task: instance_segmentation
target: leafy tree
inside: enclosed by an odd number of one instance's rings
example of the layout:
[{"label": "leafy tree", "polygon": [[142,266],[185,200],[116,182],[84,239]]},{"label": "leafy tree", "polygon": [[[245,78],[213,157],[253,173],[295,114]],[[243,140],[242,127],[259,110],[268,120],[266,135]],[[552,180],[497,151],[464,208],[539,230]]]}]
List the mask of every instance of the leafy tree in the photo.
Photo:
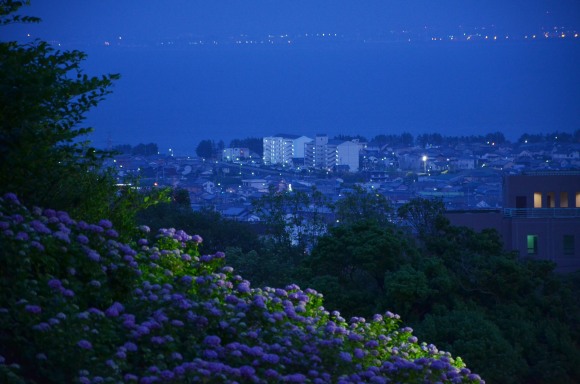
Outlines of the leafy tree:
[{"label": "leafy tree", "polygon": [[131,152],[133,155],[137,155],[148,156],[156,155],[160,152],[159,151],[157,144],[154,143],[144,144],[141,143],[136,146],[132,148]]},{"label": "leafy tree", "polygon": [[[580,308],[573,294],[573,288],[553,273],[554,264],[543,261],[520,261],[515,254],[504,251],[499,234],[493,230],[487,230],[477,233],[465,227],[453,227],[446,221],[439,221],[438,236],[427,237],[424,251],[430,258],[420,259],[418,266],[424,270],[424,261],[434,258],[440,261],[444,267],[436,274],[453,284],[432,284],[432,288],[438,291],[437,295],[431,297],[428,313],[436,314],[438,325],[429,325],[428,317],[415,317],[412,313],[402,314],[415,324],[419,334],[437,340],[441,340],[434,329],[443,327],[447,323],[458,323],[453,311],[469,309],[479,312],[482,317],[500,331],[496,341],[505,352],[499,360],[489,356],[481,360],[480,350],[497,331],[481,333],[476,329],[481,321],[468,321],[462,324],[463,332],[470,335],[469,340],[448,339],[445,347],[470,359],[472,366],[481,368],[491,382],[576,382],[579,376],[580,351],[575,347],[580,339],[572,324],[576,324],[580,318]],[[505,376],[506,366],[514,367],[512,376]],[[501,346],[507,342],[516,353]]]},{"label": "leafy tree", "polygon": [[[109,174],[97,172],[107,154],[90,146],[88,141],[80,140],[93,130],[88,127],[79,127],[85,118],[85,114],[109,93],[112,83],[119,75],[110,75],[99,77],[89,77],[80,69],[80,64],[87,56],[79,51],[56,51],[46,42],[37,40],[32,43],[0,42],[0,185],[1,191],[12,191],[18,193],[21,199],[31,204],[64,208],[65,204],[74,207],[84,204],[90,204],[88,191],[80,181],[87,180],[91,187],[107,188]],[[17,21],[31,21],[30,19],[11,17],[10,13],[19,9],[23,2],[7,1],[0,8],[0,24]]]},{"label": "leafy tree", "polygon": [[413,146],[415,141],[413,135],[407,132],[401,134],[401,144],[404,146]]},{"label": "leafy tree", "polygon": [[286,229],[286,222],[285,218],[287,210],[285,192],[278,192],[274,186],[270,186],[267,194],[258,199],[252,201],[254,211],[261,219],[265,223],[266,233],[274,242],[285,245],[288,248],[291,244],[291,240]]},{"label": "leafy tree", "polygon": [[334,137],[335,140],[350,141],[357,140],[361,142],[367,142],[367,140],[364,136],[358,135],[348,135],[340,134]]},{"label": "leafy tree", "polygon": [[325,295],[329,307],[337,309],[350,315],[354,313],[369,314],[378,309],[385,294],[385,278],[388,274],[397,270],[416,256],[415,249],[402,233],[393,226],[384,227],[370,221],[364,222],[360,221],[349,225],[343,225],[331,228],[329,234],[320,238],[307,263],[311,271],[312,280],[310,284]]},{"label": "leafy tree", "polygon": [[184,209],[191,209],[191,200],[188,191],[184,189],[180,188],[173,190],[173,192],[172,201],[178,206]]},{"label": "leafy tree", "polygon": [[204,210],[194,213],[187,201],[185,190],[177,190],[173,196],[173,202],[169,203],[157,204],[139,212],[137,218],[138,224],[148,226],[154,231],[164,228],[181,228],[189,233],[202,235],[204,240],[201,250],[205,253],[223,252],[227,248],[238,248],[245,252],[259,250],[261,246],[254,228],[249,224],[225,219],[217,212],[210,210]]},{"label": "leafy tree", "polygon": [[[87,55],[79,51],[57,51],[42,39],[26,44],[10,41],[0,41],[0,192],[14,192],[27,204],[69,211],[80,219],[94,221],[107,217],[115,222],[118,227],[127,229],[133,226],[134,211],[141,206],[155,202],[155,198],[144,196],[131,189],[119,190],[116,186],[116,174],[111,170],[103,169],[103,162],[111,153],[93,148],[85,137],[93,131],[91,127],[82,126],[86,113],[106,97],[118,75],[106,75],[99,77],[90,77],[83,72],[81,64]],[[0,2],[0,26],[18,22],[39,22],[37,18],[14,15],[25,3],[21,1],[7,1]]]},{"label": "leafy tree", "polygon": [[[492,319],[488,319],[482,311],[465,309],[463,310],[453,310],[443,313],[427,315],[418,332],[423,337],[428,334],[430,339],[441,348],[452,351],[462,351],[462,358],[473,367],[485,367],[486,380],[496,383],[512,383],[531,382],[520,380],[528,372],[528,367],[517,347],[507,339],[502,331]],[[487,351],[483,355],[482,351]]]},{"label": "leafy tree", "polygon": [[[61,209],[67,206],[73,210],[81,206],[94,206],[93,202],[101,203],[98,189],[104,190],[103,195],[109,194],[110,174],[98,172],[106,153],[89,146],[88,142],[79,139],[91,132],[91,128],[79,126],[87,112],[107,95],[113,82],[118,76],[89,77],[81,71],[80,64],[85,58],[85,54],[78,51],[57,52],[46,42],[38,40],[32,43],[22,44],[13,41],[0,43],[0,187],[2,191],[10,191],[18,193],[21,199],[31,204],[45,206],[49,205]],[[10,16],[22,6],[23,2],[5,1],[0,8],[0,24],[37,21],[38,19]],[[94,192],[92,197],[87,193],[91,188]]]},{"label": "leafy tree", "polygon": [[487,142],[494,143],[497,145],[498,144],[504,144],[506,141],[504,134],[501,132],[493,132],[495,133],[490,133],[485,136],[486,143]]},{"label": "leafy tree", "polygon": [[113,152],[123,154],[131,154],[132,148],[132,146],[128,144],[122,144],[120,145],[116,145],[112,148]]},{"label": "leafy tree", "polygon": [[274,242],[288,248],[295,246],[303,252],[315,245],[317,237],[326,231],[326,224],[323,212],[328,206],[328,199],[320,192],[313,188],[309,193],[300,191],[296,192],[278,191],[271,185],[268,192],[259,199],[253,201],[254,210],[264,222],[267,236]]},{"label": "leafy tree", "polygon": [[383,134],[375,136],[372,141],[381,146],[387,145],[398,146],[411,146],[414,144],[414,140],[413,135],[407,132],[400,135],[392,135],[394,134],[387,135]]},{"label": "leafy tree", "polygon": [[420,146],[425,147],[429,145],[433,145],[438,146],[442,145],[444,140],[442,135],[438,133],[433,133],[431,134],[424,134],[418,135],[416,141]]},{"label": "leafy tree", "polygon": [[343,197],[335,203],[335,210],[338,222],[342,224],[351,224],[363,221],[372,221],[382,225],[388,225],[392,219],[393,209],[390,203],[385,196],[373,191],[368,191],[360,186],[355,185],[352,191],[345,192]]},{"label": "leafy tree", "polygon": [[196,153],[198,157],[206,158],[210,159],[215,157],[216,149],[215,143],[211,140],[202,140],[198,145],[196,148]]},{"label": "leafy tree", "polygon": [[442,219],[442,216],[445,211],[445,204],[440,200],[431,200],[418,197],[412,199],[407,203],[403,204],[397,211],[398,216],[411,226],[412,229],[418,234],[420,238],[436,235],[438,221]]}]

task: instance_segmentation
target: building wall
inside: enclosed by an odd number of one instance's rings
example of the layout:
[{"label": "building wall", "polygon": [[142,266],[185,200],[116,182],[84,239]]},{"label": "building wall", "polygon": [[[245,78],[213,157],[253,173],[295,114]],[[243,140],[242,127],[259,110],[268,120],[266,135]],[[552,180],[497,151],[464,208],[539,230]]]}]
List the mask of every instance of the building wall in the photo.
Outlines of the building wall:
[{"label": "building wall", "polygon": [[305,143],[304,147],[305,149],[305,159],[304,166],[320,169],[332,169],[336,164],[336,146],[329,144],[328,136],[324,135],[317,135],[315,140],[310,142]]},{"label": "building wall", "polygon": [[302,136],[298,138],[293,140],[293,158],[304,158],[305,156],[305,144],[313,141],[313,139],[305,136]]},{"label": "building wall", "polygon": [[291,163],[293,152],[293,143],[291,139],[286,139],[282,137],[263,137],[263,161],[265,165],[283,164],[287,164]]},{"label": "building wall", "polygon": [[[511,236],[508,243],[505,244],[509,249],[516,250],[521,258],[528,258],[554,261],[557,265],[556,270],[560,272],[571,272],[576,270],[580,270],[580,218],[548,218],[542,219],[516,218],[507,221],[509,225],[509,229]],[[565,244],[565,236],[571,236],[573,242],[571,248],[566,249]],[[533,236],[537,237],[535,241],[529,238]]]},{"label": "building wall", "polygon": [[311,142],[313,139],[303,136],[297,138],[293,138],[278,136],[263,137],[263,161],[265,165],[283,164],[287,165],[291,164],[293,158],[304,158],[305,152],[305,143]]},{"label": "building wall", "polygon": [[502,210],[487,213],[461,212],[447,212],[446,215],[453,225],[463,225],[478,231],[487,228],[495,228],[500,232],[506,250],[516,251],[522,259],[527,258],[554,261],[557,265],[556,271],[564,273],[580,270],[580,172],[553,172],[517,175],[505,175],[503,181],[503,196],[504,206]]},{"label": "building wall", "polygon": [[345,141],[344,143],[337,145],[337,165],[349,165],[349,172],[359,172],[359,158],[360,148],[359,144],[351,141]]},{"label": "building wall", "polygon": [[225,148],[222,152],[222,160],[225,161],[233,161],[237,159],[244,159],[249,157],[250,153],[249,149],[247,148]]},{"label": "building wall", "polygon": [[536,174],[510,175],[504,177],[503,184],[503,194],[504,208],[580,208],[580,172],[577,174],[559,174],[555,172],[551,175],[542,173]]}]

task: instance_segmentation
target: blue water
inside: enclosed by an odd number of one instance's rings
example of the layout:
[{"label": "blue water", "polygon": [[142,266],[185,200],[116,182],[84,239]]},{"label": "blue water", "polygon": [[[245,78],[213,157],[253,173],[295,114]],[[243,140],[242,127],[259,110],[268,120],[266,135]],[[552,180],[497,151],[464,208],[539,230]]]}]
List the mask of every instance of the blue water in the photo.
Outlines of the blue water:
[{"label": "blue water", "polygon": [[231,139],[285,133],[313,136],[317,133],[363,135],[370,139],[376,135],[409,132],[414,135],[436,132],[446,135],[468,135],[502,131],[508,139],[515,140],[523,133],[542,133],[580,129],[580,41],[522,42],[501,43],[433,43],[291,47],[236,46],[200,48],[97,48],[86,50],[90,57],[84,66],[89,74],[116,72],[122,75],[108,98],[89,114],[88,123],[96,129],[91,139],[97,146],[156,142],[164,153],[171,147],[176,154],[192,154],[201,139],[224,140],[227,145]]}]

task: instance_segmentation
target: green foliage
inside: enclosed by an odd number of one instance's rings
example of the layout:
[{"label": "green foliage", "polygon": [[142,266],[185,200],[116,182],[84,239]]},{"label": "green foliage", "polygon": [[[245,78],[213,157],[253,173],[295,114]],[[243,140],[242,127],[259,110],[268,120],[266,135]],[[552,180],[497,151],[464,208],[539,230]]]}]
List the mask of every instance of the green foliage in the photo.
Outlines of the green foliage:
[{"label": "green foliage", "polygon": [[117,145],[113,147],[113,151],[118,153],[146,156],[158,155],[159,151],[157,144],[154,143],[144,144],[141,143],[133,147],[129,144]]},{"label": "green foliage", "polygon": [[372,142],[380,146],[388,145],[393,146],[413,146],[415,140],[412,134],[406,132],[399,135],[391,134],[387,135],[383,134],[375,136],[372,140]]},{"label": "green foliage", "polygon": [[[339,309],[352,316],[351,307],[344,305],[345,301],[361,303],[357,306],[358,313],[365,315],[372,313],[378,303],[376,299],[385,295],[385,275],[396,270],[402,265],[417,256],[403,235],[393,227],[381,227],[375,222],[359,222],[354,224],[336,227],[331,229],[329,234],[320,238],[308,261],[308,265],[311,269],[311,274],[316,277],[311,281],[314,288],[324,292],[332,292],[320,284],[324,282],[341,285],[346,295],[355,295],[354,300],[346,300],[345,294],[336,299],[332,293],[328,295],[327,303],[330,307]],[[359,308],[366,304],[366,309]],[[328,276],[323,281],[322,276]],[[360,300],[363,296],[367,300]]]},{"label": "green foliage", "polygon": [[287,248],[296,247],[304,252],[313,246],[321,234],[325,232],[326,225],[323,212],[329,204],[325,196],[314,188],[308,193],[302,192],[278,191],[270,185],[269,191],[259,199],[253,201],[254,210],[264,223],[268,239]]},{"label": "green foliage", "polygon": [[[333,228],[328,235],[319,240],[301,274],[309,278],[308,283],[324,294],[328,307],[338,309],[350,316],[356,313],[367,314],[390,308],[400,313],[405,322],[412,325],[421,337],[430,340],[462,357],[492,382],[504,383],[519,382],[541,383],[546,382],[570,383],[579,381],[580,345],[580,333],[575,326],[580,321],[580,306],[577,299],[580,289],[577,276],[565,279],[553,273],[553,263],[537,261],[519,261],[515,255],[504,251],[497,231],[487,230],[477,233],[465,227],[454,227],[434,214],[434,219],[433,230],[438,236],[425,236],[420,248],[400,233],[389,231],[371,223]],[[378,282],[382,278],[383,286]]]},{"label": "green foliage", "polygon": [[437,234],[437,226],[440,220],[442,220],[442,216],[445,211],[445,204],[440,200],[431,200],[418,197],[412,199],[407,203],[403,204],[397,211],[398,216],[406,222],[422,239],[428,236],[433,236]]},{"label": "green foliage", "polygon": [[[127,236],[129,230],[135,226],[135,211],[163,199],[163,195],[154,193],[146,199],[143,195],[130,188],[119,190],[114,170],[103,169],[103,160],[112,154],[92,147],[86,137],[92,132],[92,128],[82,126],[86,114],[110,93],[113,82],[120,77],[114,74],[91,78],[83,72],[81,65],[87,56],[79,51],[58,51],[44,41],[36,40],[30,43],[0,42],[0,192],[17,193],[20,199],[28,204],[68,211],[82,220],[95,221],[108,216]],[[12,15],[26,2],[2,1],[0,8],[0,26],[17,22],[37,22],[39,19]]]},{"label": "green foliage", "polygon": [[230,248],[240,248],[242,252],[247,252],[261,248],[258,237],[253,228],[247,224],[225,219],[217,212],[210,210],[204,210],[197,212],[193,212],[188,204],[179,204],[179,198],[170,203],[157,204],[139,212],[136,219],[139,225],[147,225],[154,231],[164,228],[180,228],[189,233],[204,233],[204,242],[201,249],[206,253],[213,253]]},{"label": "green foliage", "polygon": [[18,11],[21,7],[30,3],[29,0],[22,1],[6,0],[2,0],[0,3],[0,26],[17,23],[36,23],[40,22],[40,18],[34,17],[17,15],[13,14]]},{"label": "green foliage", "polygon": [[196,148],[196,152],[197,156],[202,158],[211,159],[216,157],[216,154],[217,148],[214,141],[210,140],[201,140],[197,147]]},{"label": "green foliage", "polygon": [[169,382],[173,383],[192,382],[370,382],[374,378],[396,381],[426,382],[445,381],[480,383],[479,375],[471,374],[462,361],[425,343],[420,344],[410,328],[402,328],[399,317],[389,312],[374,316],[369,321],[356,317],[347,322],[339,313],[325,311],[321,294],[309,289],[304,292],[298,287],[251,289],[250,283],[225,266],[223,253],[199,256],[198,248],[201,238],[174,229],[162,230],[154,238],[143,228],[145,237],[130,245],[119,242],[117,233],[109,221],[103,220],[97,225],[74,221],[64,212],[36,208],[31,211],[21,205],[12,193],[0,199],[0,323],[0,382],[7,383]]},{"label": "green foliage", "polygon": [[339,201],[335,203],[335,210],[338,221],[342,224],[348,225],[363,221],[371,221],[384,226],[389,225],[392,219],[393,209],[389,202],[384,195],[372,191],[368,191],[360,186],[355,185],[352,191],[346,192],[343,197]]},{"label": "green foliage", "polygon": [[475,310],[452,310],[441,314],[428,314],[421,324],[419,333],[424,337],[428,335],[438,347],[462,352],[462,359],[472,366],[485,367],[486,379],[495,383],[522,383],[521,377],[527,377],[528,369],[527,363],[515,346],[506,339],[503,332],[493,320],[487,319],[482,312]]},{"label": "green foliage", "polygon": [[303,285],[304,277],[302,273],[301,262],[305,259],[305,255],[295,248],[281,247],[272,242],[265,242],[255,249],[245,253],[240,247],[235,248],[231,247],[226,249],[226,256],[228,264],[242,275],[251,280],[254,285],[261,287],[267,286],[276,287],[285,286],[294,283]]}]

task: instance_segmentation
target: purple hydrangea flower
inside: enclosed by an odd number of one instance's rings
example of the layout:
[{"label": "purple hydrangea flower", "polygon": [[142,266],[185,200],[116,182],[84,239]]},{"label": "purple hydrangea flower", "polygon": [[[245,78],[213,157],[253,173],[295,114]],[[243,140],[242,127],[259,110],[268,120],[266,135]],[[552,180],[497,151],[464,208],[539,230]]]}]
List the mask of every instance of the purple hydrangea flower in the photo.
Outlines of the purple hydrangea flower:
[{"label": "purple hydrangea flower", "polygon": [[37,314],[41,313],[42,310],[40,306],[36,305],[26,305],[25,308],[26,311],[30,313]]},{"label": "purple hydrangea flower", "polygon": [[124,311],[124,307],[121,303],[117,302],[115,302],[105,311],[105,315],[109,317],[117,317]]},{"label": "purple hydrangea flower", "polygon": [[278,363],[280,359],[278,355],[274,354],[264,354],[262,357],[263,360],[271,364],[276,364]]},{"label": "purple hydrangea flower", "polygon": [[70,239],[68,234],[65,232],[61,231],[57,231],[52,235],[56,238],[66,243],[70,243]]},{"label": "purple hydrangea flower", "polygon": [[248,282],[243,282],[239,284],[238,284],[237,288],[238,292],[243,293],[249,293],[250,291],[250,286]]},{"label": "purple hydrangea flower", "polygon": [[85,245],[89,243],[89,241],[88,237],[82,234],[79,234],[77,237],[77,241],[81,244]]},{"label": "purple hydrangea flower", "polygon": [[346,352],[340,352],[339,355],[340,359],[346,362],[351,362],[352,360],[352,355],[350,353]]},{"label": "purple hydrangea flower", "polygon": [[80,348],[89,350],[92,349],[92,345],[89,341],[82,339],[84,340],[80,340],[77,344]]},{"label": "purple hydrangea flower", "polygon": [[33,220],[30,224],[34,231],[41,234],[49,234],[52,232],[51,231],[45,224],[38,220]]},{"label": "purple hydrangea flower", "polygon": [[103,219],[99,221],[98,225],[102,227],[103,228],[108,229],[112,228],[112,224],[111,221],[104,219]]},{"label": "purple hydrangea flower", "polygon": [[45,322],[43,322],[38,324],[37,324],[32,327],[35,330],[42,331],[40,332],[45,332],[51,329],[51,325]]},{"label": "purple hydrangea flower", "polygon": [[29,238],[28,234],[25,232],[18,232],[15,237],[16,240],[25,241],[27,241]]},{"label": "purple hydrangea flower", "polygon": [[62,288],[62,284],[60,280],[56,279],[52,279],[48,281],[48,286],[53,289],[58,289]]},{"label": "purple hydrangea flower", "polygon": [[43,245],[37,241],[33,241],[31,242],[30,243],[31,247],[33,247],[41,251],[44,251],[45,249]]},{"label": "purple hydrangea flower", "polygon": [[211,335],[204,338],[204,344],[215,347],[215,346],[219,346],[221,342],[221,339],[217,336]]},{"label": "purple hydrangea flower", "polygon": [[92,261],[97,262],[100,260],[100,256],[97,252],[93,250],[89,250],[87,254],[88,258]]},{"label": "purple hydrangea flower", "polygon": [[106,231],[106,235],[110,237],[117,238],[119,236],[117,231],[114,230],[114,229],[110,229]]},{"label": "purple hydrangea flower", "polygon": [[131,342],[126,342],[123,346],[127,351],[132,352],[136,352],[138,350],[137,345]]},{"label": "purple hydrangea flower", "polygon": [[7,193],[4,195],[4,199],[9,202],[20,205],[20,203],[18,199],[16,194],[14,193]]}]

